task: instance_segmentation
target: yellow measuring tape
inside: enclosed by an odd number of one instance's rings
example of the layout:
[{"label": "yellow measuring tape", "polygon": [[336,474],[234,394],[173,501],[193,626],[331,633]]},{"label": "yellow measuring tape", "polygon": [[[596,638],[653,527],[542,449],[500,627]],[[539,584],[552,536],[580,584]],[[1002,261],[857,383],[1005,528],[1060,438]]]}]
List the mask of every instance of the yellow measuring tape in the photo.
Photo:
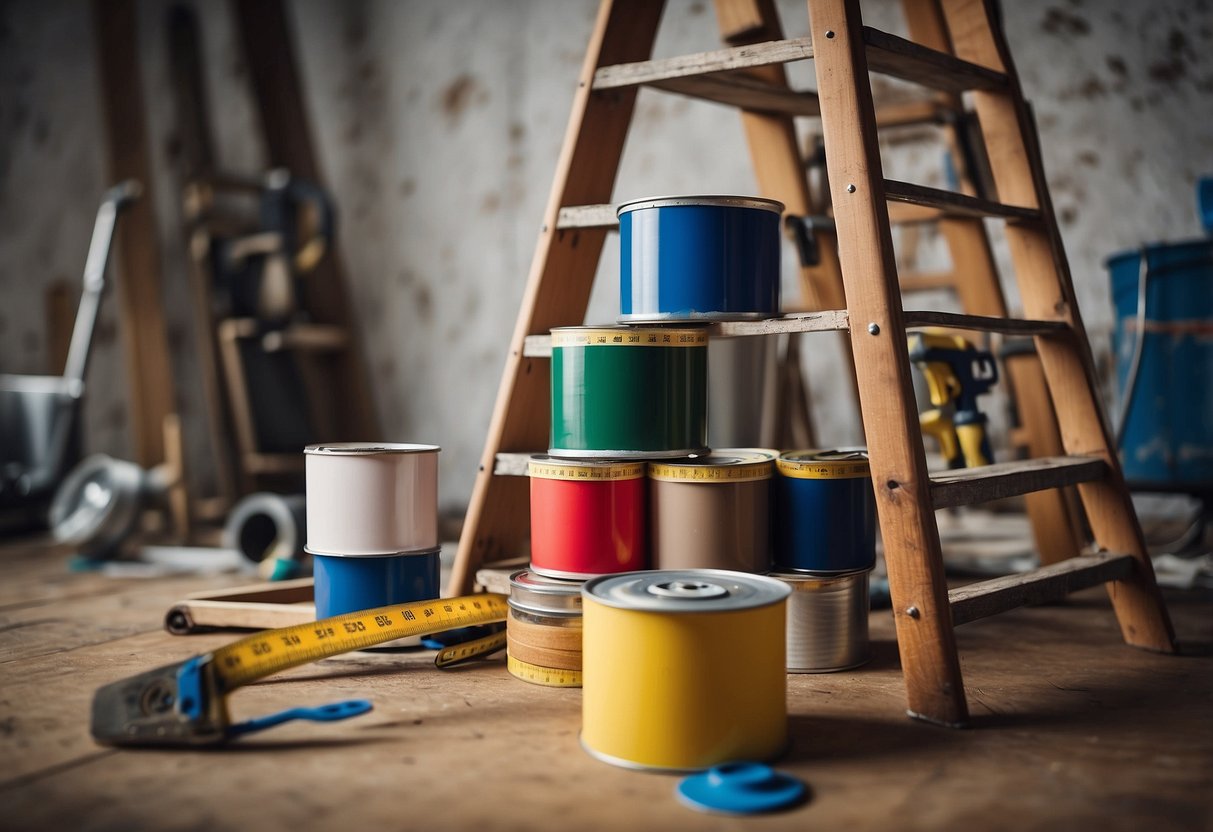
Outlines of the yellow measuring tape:
[{"label": "yellow measuring tape", "polygon": [[543,667],[526,662],[511,656],[507,656],[507,667],[510,673],[516,677],[535,684],[553,687],[582,687],[582,671]]},{"label": "yellow measuring tape", "polygon": [[[428,635],[459,628],[501,622],[507,618],[508,606],[504,594],[483,594],[399,604],[253,634],[209,653],[107,685],[95,693],[92,711],[91,733],[98,742],[115,745],[210,745],[294,719],[328,721],[364,713],[372,707],[369,702],[357,700],[314,708],[299,708],[233,725],[228,718],[226,696],[236,689],[284,670],[347,652],[413,636]],[[500,649],[506,634],[498,633],[474,641],[445,648],[439,655],[442,667]]]},{"label": "yellow measuring tape", "polygon": [[314,622],[260,632],[216,650],[211,655],[221,689],[226,692],[281,671],[332,656],[406,637],[426,635],[462,627],[504,621],[509,610],[504,595],[487,593],[472,596],[417,602],[346,614]]}]

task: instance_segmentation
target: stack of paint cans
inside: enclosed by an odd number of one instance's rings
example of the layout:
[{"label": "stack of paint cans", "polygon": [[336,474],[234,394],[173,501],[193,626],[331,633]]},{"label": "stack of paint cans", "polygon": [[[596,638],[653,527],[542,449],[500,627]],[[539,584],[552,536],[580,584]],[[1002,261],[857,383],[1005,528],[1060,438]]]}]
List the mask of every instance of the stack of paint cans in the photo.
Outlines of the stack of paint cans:
[{"label": "stack of paint cans", "polygon": [[437,446],[416,444],[344,443],[306,447],[306,499],[307,551],[313,556],[316,612],[318,619],[392,604],[439,598],[440,571],[437,514]]},{"label": "stack of paint cans", "polygon": [[[767,570],[766,509],[773,456],[707,457],[707,332],[695,324],[712,321],[767,318],[779,314],[780,203],[756,198],[715,196],[650,199],[623,204],[619,209],[621,237],[620,326],[566,327],[552,330],[550,442],[547,455],[531,459],[531,572],[549,581],[576,581],[649,569],[658,550],[666,553],[658,566],[739,568],[757,573]],[[516,672],[535,643],[564,637],[561,633],[527,630],[528,647],[522,647],[522,628],[511,617],[511,671],[531,682],[553,677],[554,665]],[[656,460],[668,461],[668,476],[651,489],[649,465]],[[764,523],[748,523],[740,515],[761,503]],[[666,517],[660,533],[650,525],[649,491],[654,494],[653,517]],[[678,527],[691,522],[693,539],[680,539]],[[738,496],[740,509],[718,510],[732,496]],[[702,489],[688,483],[707,472],[710,482]],[[687,458],[712,459],[711,465],[684,462]],[[515,584],[511,598],[528,593]],[[705,557],[691,556],[700,547]]]},{"label": "stack of paint cans", "polygon": [[869,575],[875,564],[875,506],[867,454],[861,449],[826,451],[798,451],[781,454],[777,462],[775,514],[774,569],[773,575],[791,588],[787,620],[788,671],[806,673],[835,671],[862,665],[868,658]]}]

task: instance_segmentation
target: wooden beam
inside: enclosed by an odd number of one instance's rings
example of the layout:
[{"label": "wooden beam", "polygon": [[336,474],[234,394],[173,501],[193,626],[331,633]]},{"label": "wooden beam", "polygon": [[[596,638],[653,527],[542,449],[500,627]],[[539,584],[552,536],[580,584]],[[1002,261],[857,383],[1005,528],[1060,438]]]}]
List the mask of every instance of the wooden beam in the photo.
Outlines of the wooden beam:
[{"label": "wooden beam", "polygon": [[603,66],[596,71],[593,80],[593,90],[601,90],[652,84],[670,79],[708,76],[713,74],[782,64],[793,61],[807,60],[813,58],[813,49],[810,37],[785,40],[775,40],[671,58]]},{"label": "wooden beam", "polygon": [[108,175],[112,182],[134,179],[144,186],[144,197],[131,205],[117,225],[118,270],[117,291],[120,310],[120,328],[123,344],[135,462],[149,468],[166,460],[163,428],[166,418],[176,413],[167,335],[161,290],[161,261],[154,209],[151,157],[146,125],[142,79],[140,72],[136,7],[133,0],[94,0],[93,14],[108,155]]},{"label": "wooden beam", "polygon": [[[949,725],[965,724],[968,715],[947,594],[940,543],[929,492],[929,479],[913,391],[903,317],[860,14],[857,0],[809,0],[809,14],[815,46],[815,67],[839,250],[848,310],[859,324],[850,330],[875,495],[885,551],[909,711],[915,717]],[[876,334],[870,334],[867,323],[877,324]]]},{"label": "wooden beam", "polygon": [[890,200],[935,209],[945,216],[976,217],[997,217],[1014,220],[1034,220],[1039,218],[1039,212],[1034,209],[1004,204],[945,190],[893,180],[886,180],[884,187],[886,198]]}]

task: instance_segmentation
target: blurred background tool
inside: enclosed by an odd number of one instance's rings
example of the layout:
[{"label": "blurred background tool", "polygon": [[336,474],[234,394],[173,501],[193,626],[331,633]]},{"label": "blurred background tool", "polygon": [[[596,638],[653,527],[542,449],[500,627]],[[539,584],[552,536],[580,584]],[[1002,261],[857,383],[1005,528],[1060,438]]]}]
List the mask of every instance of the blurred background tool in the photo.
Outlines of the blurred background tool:
[{"label": "blurred background tool", "polygon": [[909,359],[924,372],[935,409],[922,414],[920,420],[923,430],[938,439],[949,468],[973,468],[991,464],[993,457],[986,429],[988,417],[978,409],[977,398],[991,389],[998,379],[997,366],[990,352],[977,349],[962,336],[915,332],[908,335]]}]

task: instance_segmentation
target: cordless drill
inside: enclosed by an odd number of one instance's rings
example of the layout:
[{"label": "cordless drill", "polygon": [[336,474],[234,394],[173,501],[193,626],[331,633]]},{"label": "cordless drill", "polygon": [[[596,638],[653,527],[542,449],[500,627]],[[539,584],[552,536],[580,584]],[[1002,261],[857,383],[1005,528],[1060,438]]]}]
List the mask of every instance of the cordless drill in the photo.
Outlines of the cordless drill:
[{"label": "cordless drill", "polygon": [[920,415],[922,429],[937,439],[949,468],[976,467],[990,464],[993,460],[986,430],[987,416],[978,409],[977,397],[989,391],[999,378],[992,352],[977,349],[963,337],[957,336],[917,332],[908,334],[909,358],[923,371],[929,387],[931,401],[935,408]]}]

